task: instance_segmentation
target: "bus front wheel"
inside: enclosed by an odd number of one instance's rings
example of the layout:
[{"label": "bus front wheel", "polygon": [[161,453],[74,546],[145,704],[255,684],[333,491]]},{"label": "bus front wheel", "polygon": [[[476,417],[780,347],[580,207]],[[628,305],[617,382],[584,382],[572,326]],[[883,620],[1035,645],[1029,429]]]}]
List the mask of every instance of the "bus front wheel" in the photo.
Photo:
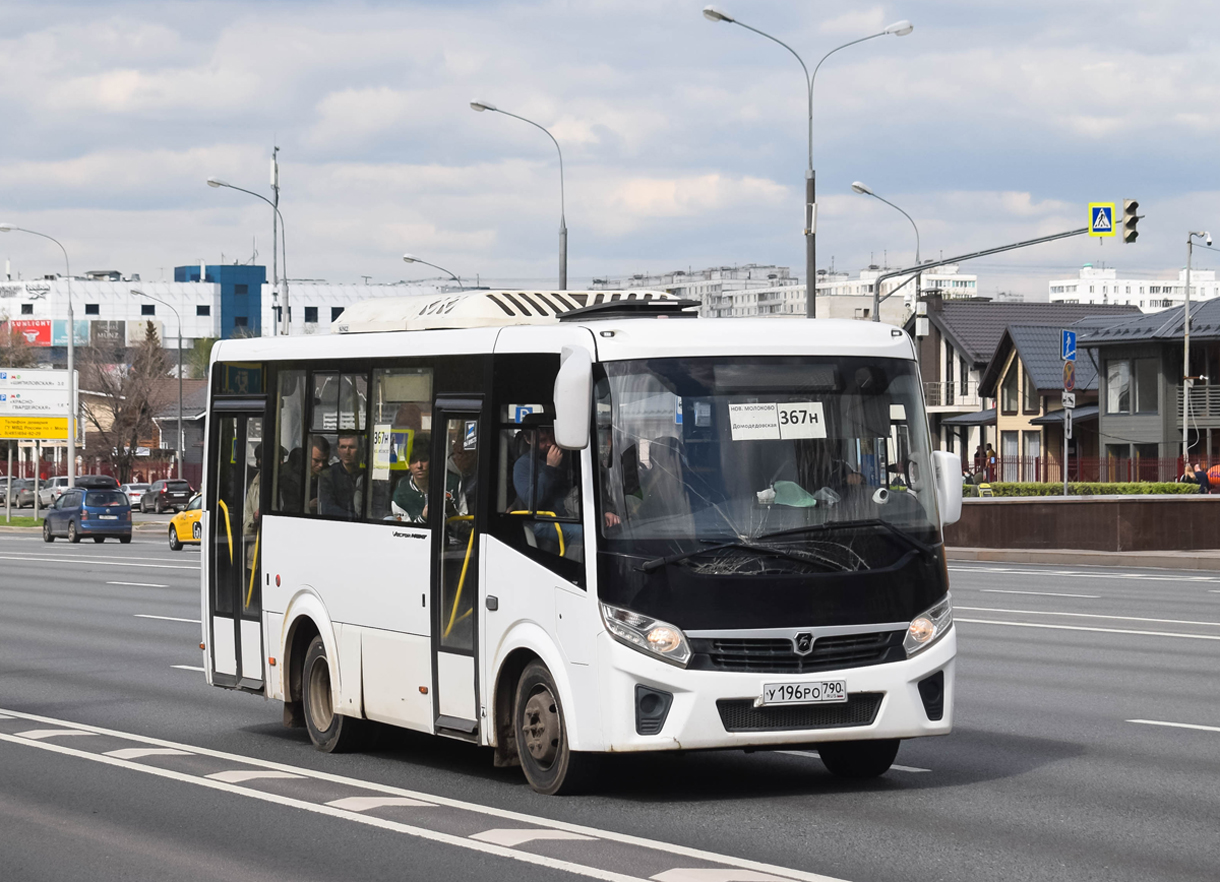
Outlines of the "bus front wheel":
[{"label": "bus front wheel", "polygon": [[898,739],[827,742],[817,746],[818,752],[825,767],[833,774],[840,777],[859,779],[877,777],[889,770],[896,757],[900,743]]},{"label": "bus front wheel", "polygon": [[573,794],[587,790],[596,776],[596,755],[570,750],[562,705],[558,697],[558,690],[548,669],[542,663],[535,661],[526,666],[517,685],[514,715],[516,745],[526,779],[534,790],[545,795]]},{"label": "bus front wheel", "polygon": [[302,674],[302,698],[306,727],[312,742],[317,749],[326,752],[346,752],[357,750],[362,746],[365,729],[365,721],[334,713],[330,668],[324,644],[320,636],[315,636],[309,645],[305,658]]}]

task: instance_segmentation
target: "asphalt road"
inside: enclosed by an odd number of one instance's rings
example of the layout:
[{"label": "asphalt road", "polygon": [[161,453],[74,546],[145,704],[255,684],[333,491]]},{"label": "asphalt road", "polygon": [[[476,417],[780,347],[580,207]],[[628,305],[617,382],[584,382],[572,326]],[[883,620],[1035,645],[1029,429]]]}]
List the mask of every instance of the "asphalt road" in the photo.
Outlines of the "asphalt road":
[{"label": "asphalt road", "polygon": [[337,756],[314,752],[302,730],[283,729],[278,704],[205,686],[199,669],[198,549],[170,553],[159,530],[143,529],[132,544],[45,545],[35,536],[0,532],[0,875],[5,879],[494,879],[655,878],[664,882],[753,882],[793,878],[891,882],[917,880],[1215,880],[1220,871],[1220,576],[1172,571],[959,564],[950,566],[960,643],[956,727],[952,736],[904,743],[895,769],[877,781],[854,785],[833,778],[808,753],[732,753],[616,757],[596,795],[550,799],[530,792],[517,770],[493,769],[489,750],[388,730],[371,753]]}]

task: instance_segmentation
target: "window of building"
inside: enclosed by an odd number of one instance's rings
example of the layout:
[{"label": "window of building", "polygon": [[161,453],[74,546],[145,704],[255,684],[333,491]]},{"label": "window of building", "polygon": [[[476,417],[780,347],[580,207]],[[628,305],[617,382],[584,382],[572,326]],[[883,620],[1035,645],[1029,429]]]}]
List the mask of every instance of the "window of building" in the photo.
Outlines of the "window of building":
[{"label": "window of building", "polygon": [[1126,359],[1108,361],[1106,375],[1106,412],[1110,414],[1156,414],[1159,409],[1158,393],[1159,377],[1159,367],[1157,358],[1142,358],[1131,360]]},{"label": "window of building", "polygon": [[331,322],[337,321],[343,313],[345,309],[344,307],[331,307]]},{"label": "window of building", "polygon": [[1001,410],[1007,414],[1014,414],[1018,412],[1018,374],[1017,365],[1014,359],[1002,383],[1001,390]]},{"label": "window of building", "polygon": [[248,327],[248,316],[235,316],[234,321],[234,327]]},{"label": "window of building", "polygon": [[210,316],[210,305],[196,305],[196,316],[203,317]]},{"label": "window of building", "polygon": [[1023,409],[1026,414],[1035,414],[1039,412],[1040,408],[1040,398],[1037,387],[1033,379],[1028,370],[1023,368],[1022,372],[1023,376]]},{"label": "window of building", "polygon": [[304,309],[304,320],[306,324],[316,324],[318,320],[318,308],[315,306],[306,306]]},{"label": "window of building", "polygon": [[154,316],[156,313],[156,308],[155,304],[141,304],[141,316]]},{"label": "window of building", "polygon": [[85,303],[85,315],[99,315],[99,304],[93,303]]},{"label": "window of building", "polygon": [[33,304],[21,304],[21,315],[33,315]]},{"label": "window of building", "polygon": [[248,294],[248,284],[234,284],[234,295],[244,295]]}]

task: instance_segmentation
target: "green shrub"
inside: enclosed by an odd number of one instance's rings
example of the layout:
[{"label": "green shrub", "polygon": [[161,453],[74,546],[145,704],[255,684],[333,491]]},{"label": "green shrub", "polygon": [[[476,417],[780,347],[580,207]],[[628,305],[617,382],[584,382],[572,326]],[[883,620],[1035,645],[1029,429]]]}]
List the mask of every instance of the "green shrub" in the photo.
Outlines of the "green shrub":
[{"label": "green shrub", "polygon": [[[1069,482],[1069,495],[1076,496],[1174,494],[1198,493],[1197,484],[1162,482],[1131,482],[1123,483]],[[994,482],[989,485],[994,497],[1050,497],[1063,495],[1063,483],[1007,482]],[[977,488],[966,487],[966,495],[977,496]]]}]

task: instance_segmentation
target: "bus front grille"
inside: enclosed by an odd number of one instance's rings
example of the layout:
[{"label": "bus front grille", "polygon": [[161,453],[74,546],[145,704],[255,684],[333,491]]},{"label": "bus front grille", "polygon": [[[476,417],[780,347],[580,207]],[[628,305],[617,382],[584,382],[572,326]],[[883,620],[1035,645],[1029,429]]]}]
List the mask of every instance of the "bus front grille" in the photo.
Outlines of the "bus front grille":
[{"label": "bus front grille", "polygon": [[756,708],[752,699],[722,699],[717,701],[717,709],[727,732],[823,729],[870,725],[874,721],[885,693],[852,693],[845,703],[766,706]]},{"label": "bus front grille", "polygon": [[902,644],[905,631],[883,631],[872,633],[818,637],[810,653],[803,656],[796,654],[792,640],[781,638],[692,638],[690,642],[693,656],[689,667],[694,669],[768,673],[807,673],[844,668],[865,666],[906,659]]}]

